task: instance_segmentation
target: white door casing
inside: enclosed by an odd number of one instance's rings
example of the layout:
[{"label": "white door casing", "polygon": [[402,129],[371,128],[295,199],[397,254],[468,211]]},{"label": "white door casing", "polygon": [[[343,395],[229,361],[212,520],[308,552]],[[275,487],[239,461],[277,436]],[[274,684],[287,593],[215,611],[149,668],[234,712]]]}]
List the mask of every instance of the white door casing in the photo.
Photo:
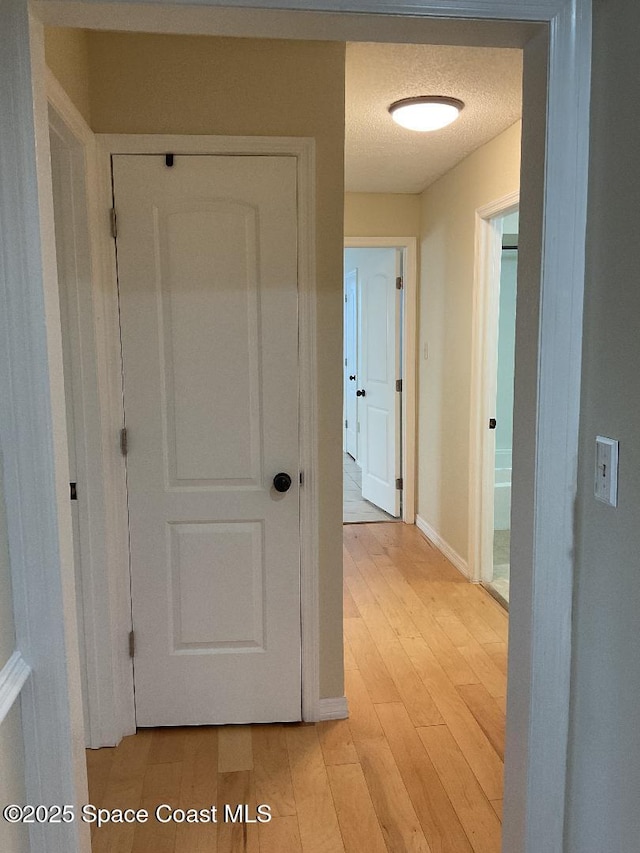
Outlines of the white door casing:
[{"label": "white door casing", "polygon": [[[114,156],[114,191],[118,222],[117,246],[123,347],[125,414],[129,439],[128,472],[130,513],[133,621],[136,638],[135,674],[137,723],[144,726],[296,720],[301,718],[299,489],[296,162],[293,157],[176,156],[171,168],[162,156]],[[293,481],[287,493],[276,492],[271,481],[278,472],[287,472]]]},{"label": "white door casing", "polygon": [[358,338],[357,270],[350,270],[345,276],[344,349],[345,356],[344,373],[345,425],[345,449],[357,462],[358,458],[358,435],[357,428],[358,410],[356,393],[358,362],[357,364]]},{"label": "white door casing", "polygon": [[[82,461],[83,423],[82,385],[79,374],[81,366],[79,310],[77,302],[78,268],[82,265],[75,246],[76,214],[73,197],[74,181],[72,158],[63,141],[52,127],[50,134],[53,197],[56,233],[56,248],[66,411],[70,489],[72,481],[76,490],[76,496],[70,503],[72,523],[79,653],[85,736],[85,745],[90,746],[89,694],[87,679],[87,664],[84,637],[84,611],[82,589],[82,560],[87,551],[86,512],[85,485],[87,481]],[[77,499],[77,489],[79,481],[82,502]]]},{"label": "white door casing", "polygon": [[490,416],[494,418],[497,387],[497,353],[500,267],[501,261],[501,231],[499,219],[518,208],[520,195],[517,190],[476,210],[471,385],[471,401],[469,487],[469,574],[473,581],[487,580],[482,571],[492,573],[493,557],[494,471],[495,465],[495,431],[487,429]]},{"label": "white door casing", "polygon": [[[532,460],[520,493],[523,516],[518,558],[535,583],[522,583],[521,602],[513,616],[523,630],[512,637],[514,699],[509,704],[505,829],[507,849],[533,851],[562,848],[569,681],[572,559],[571,513],[574,499],[583,294],[590,78],[591,2],[574,0],[531,0],[524,4],[470,0],[463,7],[455,0],[426,1],[419,6],[399,2],[392,7],[399,16],[410,16],[412,29],[424,22],[437,40],[438,28],[472,16],[499,21],[522,20],[548,22],[549,54],[541,43],[525,51],[525,84],[532,79],[531,114],[547,118],[547,127],[523,142],[524,158],[536,154],[524,176],[530,195],[538,195],[546,229],[530,241],[542,259],[539,282],[532,282],[532,331],[520,348],[533,367],[521,380],[531,405],[523,407],[521,423]],[[57,538],[65,524],[56,524],[48,474],[58,451],[51,448],[51,418],[32,404],[50,397],[23,394],[28,383],[3,384],[13,419],[32,428],[3,432],[16,450],[7,479],[16,486],[9,522],[12,568],[23,587],[17,586],[17,628],[34,627],[28,649],[40,673],[25,717],[29,797],[32,802],[45,801],[56,781],[70,787],[69,801],[82,801],[82,787],[70,773],[59,773],[78,740],[77,716],[64,707],[69,688],[54,628],[72,619],[67,591],[59,596]],[[33,192],[34,113],[37,126],[46,123],[44,98],[32,103],[29,75],[32,71],[36,89],[42,88],[43,46],[41,37],[30,62],[25,0],[10,5],[2,33],[3,104],[10,121],[2,122],[3,188],[16,187],[0,198],[3,235],[14,235],[0,244],[6,275],[6,292],[0,291],[5,307],[13,299],[23,309],[12,314],[12,330],[1,376],[27,373],[50,390],[54,420],[64,405],[57,380],[62,358],[53,349],[43,353],[41,329],[56,294],[50,272],[55,266],[46,229],[52,223],[45,180]],[[37,4],[37,13],[56,26],[91,26],[101,16],[105,28],[114,28],[114,10],[81,1],[73,5]],[[78,848],[75,827],[37,827],[47,850],[68,852]],[[143,12],[123,3],[117,19],[118,28],[152,27],[159,11],[151,5]],[[327,0],[326,7],[342,11],[381,11],[371,0]],[[42,142],[36,166],[47,177],[47,141]],[[42,597],[41,567],[46,564],[52,593]],[[25,560],[25,543],[47,556],[43,559]],[[41,201],[45,238],[34,227]],[[56,695],[48,702],[38,686],[44,681]],[[37,743],[48,742],[52,748],[38,754]],[[187,8],[173,27],[184,27]],[[245,10],[251,21],[260,17],[252,10]],[[256,6],[269,6],[269,0],[254,0]],[[335,15],[338,24],[350,16]],[[555,239],[560,228],[566,239]],[[193,9],[193,15],[213,10]]]},{"label": "white door casing", "polygon": [[396,389],[396,381],[400,376],[401,367],[400,350],[400,291],[395,287],[400,253],[397,249],[372,249],[367,252],[367,262],[359,268],[360,284],[360,350],[358,386],[359,397],[358,414],[360,425],[360,450],[359,459],[362,469],[362,496],[395,517],[400,515],[400,491],[396,486],[396,481],[400,476],[400,424],[401,396]]}]

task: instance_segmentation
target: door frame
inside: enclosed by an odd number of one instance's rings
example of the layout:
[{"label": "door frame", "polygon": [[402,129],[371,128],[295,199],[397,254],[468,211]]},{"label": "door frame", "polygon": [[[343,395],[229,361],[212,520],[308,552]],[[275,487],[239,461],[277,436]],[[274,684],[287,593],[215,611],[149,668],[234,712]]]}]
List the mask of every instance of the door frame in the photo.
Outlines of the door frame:
[{"label": "door frame", "polygon": [[[326,32],[339,39],[340,26],[369,25],[366,40],[375,40],[372,19],[384,12],[384,33],[398,32],[398,21],[417,35],[426,23],[432,42],[452,37],[452,26],[470,34],[469,19],[481,21],[483,34],[512,21],[543,24],[525,46],[525,102],[542,123],[528,122],[524,142],[528,166],[522,185],[524,214],[525,188],[535,208],[522,224],[521,258],[527,241],[531,268],[522,302],[528,321],[518,325],[523,358],[517,359],[515,422],[523,466],[513,498],[518,501],[518,527],[512,531],[519,578],[511,606],[512,627],[507,735],[504,848],[528,853],[562,849],[566,793],[571,657],[571,621],[574,567],[573,507],[576,496],[588,168],[592,0],[465,0],[397,0],[382,6],[375,0],[324,0]],[[86,0],[71,4],[48,1],[33,5],[39,19],[29,19],[27,0],[8,3],[2,29],[0,112],[8,118],[0,127],[3,191],[0,201],[0,222],[5,238],[0,245],[4,277],[0,291],[0,318],[11,310],[12,325],[0,369],[0,384],[7,404],[0,412],[1,442],[11,453],[3,476],[13,499],[7,510],[18,651],[35,667],[23,691],[27,794],[30,802],[45,802],[55,789],[65,802],[83,802],[87,790],[81,758],[73,582],[65,459],[64,393],[60,383],[61,360],[49,172],[42,25],[200,32],[216,32],[213,20],[227,20],[227,33],[302,37],[299,30],[264,20],[270,9],[313,9],[316,0],[251,0],[259,10],[224,9],[225,3],[212,0],[173,14],[169,3],[117,4],[118,10]],[[89,849],[89,833],[77,823],[62,827],[32,827],[32,843],[48,853]],[[226,0],[226,6],[242,6],[247,0]]]},{"label": "door frame", "polygon": [[416,349],[418,308],[417,301],[417,237],[344,237],[344,248],[395,248],[403,250],[403,282],[402,341],[401,356],[403,388],[401,403],[402,419],[401,429],[403,494],[402,499],[402,522],[409,524],[415,524],[416,488],[416,411],[417,353]]},{"label": "door frame", "polygon": [[[300,490],[300,540],[301,630],[302,658],[301,662],[302,720],[309,721],[346,716],[346,701],[320,699],[319,652],[318,496],[317,459],[318,447],[316,391],[317,387],[315,237],[315,140],[304,138],[250,137],[96,134],[99,163],[97,202],[102,210],[110,210],[113,205],[111,158],[117,154],[135,154],[164,155],[168,150],[177,155],[280,155],[295,157],[297,161],[298,209],[299,368],[300,386],[300,470],[304,475]],[[101,254],[109,268],[102,287],[111,291],[109,329],[118,328],[117,283],[116,259],[113,239],[105,218],[99,237]],[[129,559],[116,567],[119,622],[130,624],[131,598],[129,583]],[[135,717],[132,704],[134,684],[130,678],[127,697],[131,699],[121,711],[119,725],[121,732],[135,731]],[[110,373],[121,375],[121,357],[111,354]],[[120,538],[128,537],[128,528],[122,529],[123,517],[118,520]],[[122,425],[124,413],[120,395],[118,406]]]},{"label": "door frame", "polygon": [[475,215],[475,252],[473,298],[470,428],[469,453],[469,528],[468,533],[469,549],[468,566],[470,579],[475,583],[483,581],[482,571],[492,560],[493,534],[493,491],[494,487],[492,442],[487,428],[488,420],[494,414],[498,349],[498,319],[502,238],[495,221],[519,208],[520,192],[515,191],[477,209]]},{"label": "door frame", "polygon": [[[349,387],[348,372],[344,369],[349,365],[343,360],[343,412],[345,423],[342,430],[343,438],[343,452],[351,455],[347,446],[347,428],[346,423],[348,419],[347,399],[349,391]],[[355,299],[355,316],[356,338],[358,329],[357,319],[358,313],[358,282],[357,269],[343,272],[343,288],[345,304],[348,305],[347,281],[348,276],[355,274],[355,285],[354,289]],[[343,357],[346,358],[348,337],[347,332],[347,312],[346,309],[343,315],[344,319],[343,333]],[[357,355],[358,351],[359,341],[356,339],[355,344],[356,356],[355,360],[357,365],[358,360]],[[352,458],[357,462],[358,451]],[[357,428],[356,430],[356,445],[357,443]]]},{"label": "door frame", "polygon": [[130,618],[120,616],[118,609],[117,567],[128,563],[128,540],[126,502],[126,472],[123,458],[113,451],[113,439],[121,425],[121,371],[118,324],[114,325],[114,295],[103,285],[108,257],[101,255],[99,237],[103,222],[95,191],[98,173],[96,137],[48,67],[46,73],[46,93],[49,106],[49,126],[66,144],[73,162],[70,178],[76,222],[73,251],[79,258],[84,280],[72,284],[78,310],[76,330],[79,389],[82,402],[76,414],[76,442],[83,460],[87,494],[81,497],[84,548],[80,566],[87,688],[85,713],[89,723],[84,739],[91,748],[116,745],[123,735],[135,732],[135,727],[121,723],[133,714],[133,697],[127,688],[133,676],[132,660],[123,651],[122,637],[130,628]]}]

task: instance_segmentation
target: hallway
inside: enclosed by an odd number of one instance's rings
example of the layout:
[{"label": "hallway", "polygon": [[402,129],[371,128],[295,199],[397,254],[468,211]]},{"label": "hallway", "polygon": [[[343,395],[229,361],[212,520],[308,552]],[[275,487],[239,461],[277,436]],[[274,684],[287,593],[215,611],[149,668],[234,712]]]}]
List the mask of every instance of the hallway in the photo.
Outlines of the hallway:
[{"label": "hallway", "polygon": [[[104,808],[147,808],[151,816],[147,824],[109,825],[93,832],[93,853],[228,853],[247,850],[256,853],[385,853],[499,853],[506,681],[507,614],[482,588],[470,585],[412,525],[377,523],[344,527],[345,680],[351,719],[326,723],[142,730],[115,748],[87,752],[91,803]],[[248,805],[251,819],[259,803],[269,804],[273,818],[269,823],[157,823],[152,812],[162,802],[177,808],[207,809],[213,804]]]}]

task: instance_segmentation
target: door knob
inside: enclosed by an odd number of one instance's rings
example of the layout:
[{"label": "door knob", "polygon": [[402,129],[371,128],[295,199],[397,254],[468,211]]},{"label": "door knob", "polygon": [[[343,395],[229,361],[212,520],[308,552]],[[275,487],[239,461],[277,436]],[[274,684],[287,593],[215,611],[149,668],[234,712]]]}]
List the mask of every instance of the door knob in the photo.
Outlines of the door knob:
[{"label": "door knob", "polygon": [[490,418],[489,421],[489,429],[496,429],[497,424],[497,420],[494,418]]},{"label": "door knob", "polygon": [[356,380],[356,375],[349,375],[349,380],[353,380],[352,381]]},{"label": "door knob", "polygon": [[276,491],[283,493],[288,491],[292,483],[291,477],[287,473],[281,472],[274,476],[273,481],[273,485]]},{"label": "door knob", "polygon": [[364,397],[366,396],[366,392],[363,388],[362,390],[357,390],[356,392],[356,396],[360,397]]}]

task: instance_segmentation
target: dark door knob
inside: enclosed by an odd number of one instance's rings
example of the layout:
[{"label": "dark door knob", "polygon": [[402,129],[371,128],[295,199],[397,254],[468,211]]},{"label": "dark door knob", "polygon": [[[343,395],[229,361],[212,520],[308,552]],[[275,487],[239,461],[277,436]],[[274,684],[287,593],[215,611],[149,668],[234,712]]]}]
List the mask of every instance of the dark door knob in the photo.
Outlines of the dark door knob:
[{"label": "dark door knob", "polygon": [[283,493],[288,491],[292,483],[291,477],[286,473],[282,472],[275,475],[273,479],[273,485],[277,492]]},{"label": "dark door knob", "polygon": [[489,429],[496,429],[497,424],[497,420],[494,418],[490,418],[489,421]]},{"label": "dark door knob", "polygon": [[366,396],[366,392],[363,388],[362,390],[357,390],[356,392],[356,396],[360,397],[364,397]]},{"label": "dark door knob", "polygon": [[352,381],[356,380],[356,375],[349,375],[349,380],[353,380]]}]

